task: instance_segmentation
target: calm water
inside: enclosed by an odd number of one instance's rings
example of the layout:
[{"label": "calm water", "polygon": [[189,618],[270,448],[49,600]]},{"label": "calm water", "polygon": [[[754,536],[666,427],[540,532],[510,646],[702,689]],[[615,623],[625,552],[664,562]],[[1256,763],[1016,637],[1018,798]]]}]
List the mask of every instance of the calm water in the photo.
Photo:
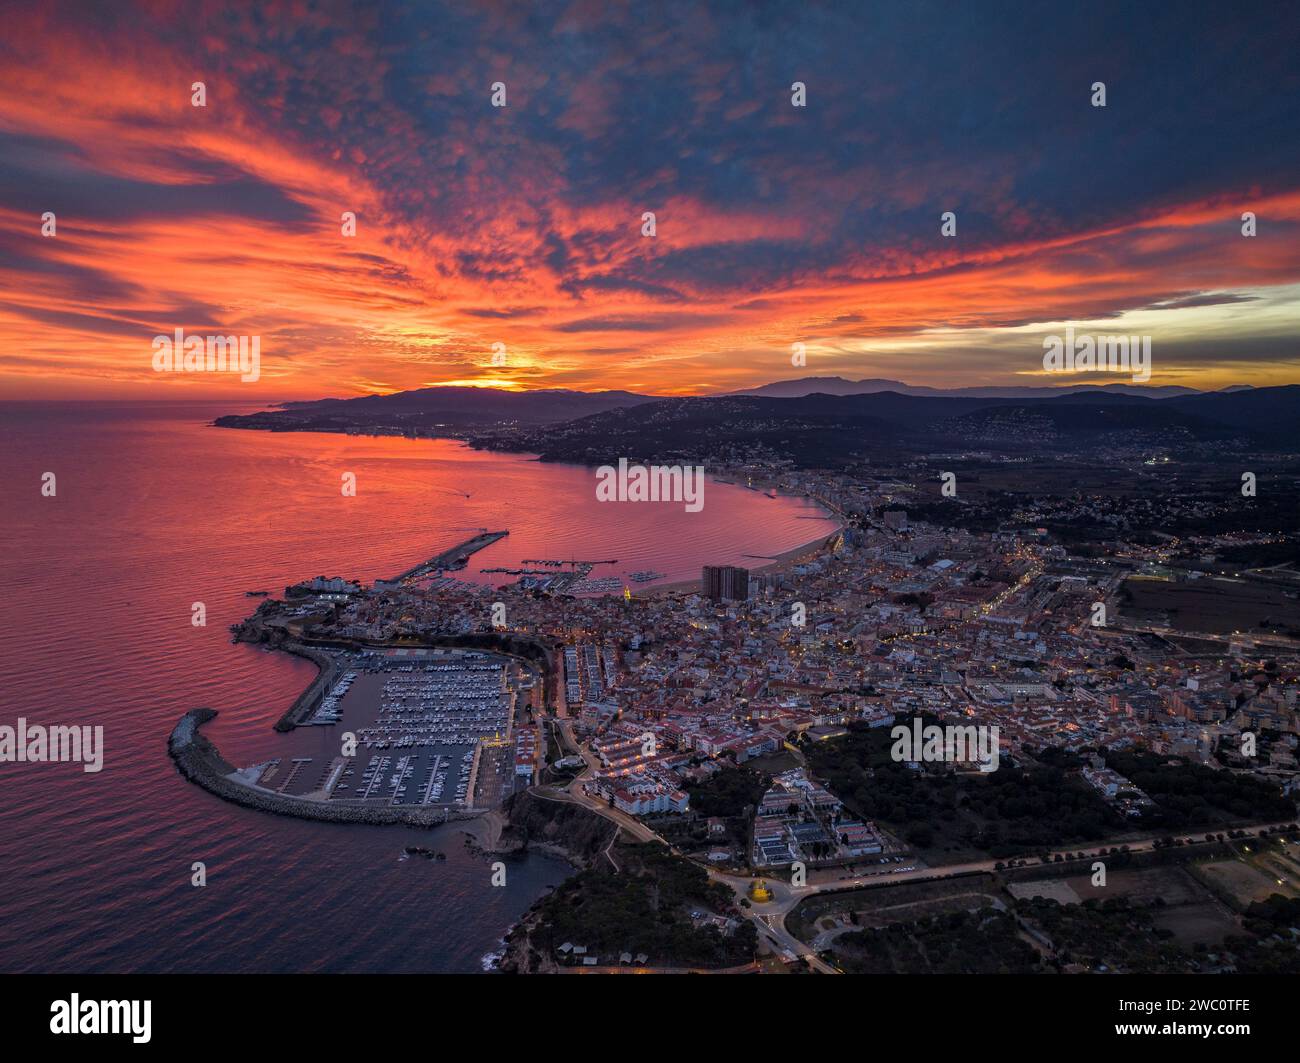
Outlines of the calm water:
[{"label": "calm water", "polygon": [[[222,713],[206,730],[233,763],[248,764],[276,747],[271,726],[315,673],[309,664],[230,642],[227,627],[256,608],[245,589],[272,589],[318,574],[370,579],[391,575],[486,526],[512,534],[474,557],[466,574],[535,557],[619,558],[619,568],[597,567],[592,576],[649,568],[679,579],[698,577],[701,563],[759,564],[743,554],[776,555],[833,527],[801,503],[710,482],[700,514],[674,506],[599,504],[591,470],[476,452],[451,442],[232,431],[206,427],[227,406],[0,406],[0,691],[0,723],[103,724],[106,767],[93,775],[72,764],[0,764],[0,971],[475,971],[502,933],[533,900],[568,874],[566,864],[535,856],[511,863],[506,888],[490,887],[488,862],[467,853],[454,827],[430,832],[302,822],[231,806],[181,779],[166,753],[166,737],[183,711],[204,704]],[[449,853],[447,862],[397,859],[404,844],[431,844]],[[57,498],[42,498],[39,480],[47,470],[57,474]],[[207,627],[191,627],[191,602],[207,604]],[[208,886],[190,886],[192,862],[207,864]],[[339,493],[344,471],[357,474],[357,497]]]}]

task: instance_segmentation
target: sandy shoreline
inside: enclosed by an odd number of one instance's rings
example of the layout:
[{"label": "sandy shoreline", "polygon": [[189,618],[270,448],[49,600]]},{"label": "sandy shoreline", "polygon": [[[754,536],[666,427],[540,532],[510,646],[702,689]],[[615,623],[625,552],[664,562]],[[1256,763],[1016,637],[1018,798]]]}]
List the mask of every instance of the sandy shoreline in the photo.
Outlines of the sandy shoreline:
[{"label": "sandy shoreline", "polygon": [[[797,563],[809,560],[821,552],[830,540],[841,533],[845,528],[842,524],[833,530],[775,556],[775,559],[768,561],[761,567],[748,569],[752,575],[763,575],[780,571]],[[657,585],[649,588],[639,595],[634,590],[633,597],[649,597],[662,594],[697,593],[701,592],[701,579],[697,579]],[[834,520],[838,518],[828,512],[827,519]]]},{"label": "sandy shoreline", "polygon": [[472,819],[463,820],[457,823],[457,829],[468,837],[478,849],[488,853],[498,852],[505,823],[505,817],[499,810],[493,809],[484,812]]}]

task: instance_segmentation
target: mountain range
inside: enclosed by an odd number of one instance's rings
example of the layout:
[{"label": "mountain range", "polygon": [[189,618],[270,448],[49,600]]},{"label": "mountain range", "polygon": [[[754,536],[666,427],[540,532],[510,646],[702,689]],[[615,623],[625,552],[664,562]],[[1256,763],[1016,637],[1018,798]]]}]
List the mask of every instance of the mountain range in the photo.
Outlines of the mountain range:
[{"label": "mountain range", "polygon": [[[383,395],[284,402],[274,409],[249,415],[222,416],[215,422],[221,426],[287,431],[300,430],[336,431],[365,427],[426,429],[479,430],[495,425],[522,425],[560,422],[659,400],[663,397],[617,390],[593,392],[557,389],[517,391],[494,388],[435,386]],[[1058,398],[1071,395],[1134,396],[1159,399],[1252,390],[1241,386],[1210,394],[1179,386],[1148,387],[1122,384],[1069,386],[1058,388],[1009,386],[944,389],[910,385],[882,378],[853,381],[840,377],[809,377],[770,383],[753,389],[706,397],[803,398],[812,395],[842,396],[888,393],[916,397],[993,399]]]},{"label": "mountain range", "polygon": [[[1067,394],[1122,394],[1158,398],[1205,394],[1197,389],[1175,385],[1153,386],[1126,384],[1085,384],[1051,387],[1009,386],[991,386],[944,389],[910,385],[891,379],[873,378],[854,381],[834,376],[830,377],[809,377],[774,382],[755,388],[729,393],[733,395],[779,398],[801,397],[812,394],[845,395],[891,392],[903,395],[990,398],[1052,398]],[[1237,385],[1222,389],[1229,392],[1249,389],[1249,385]]]},{"label": "mountain range", "polygon": [[653,397],[622,391],[583,392],[568,390],[509,391],[493,388],[438,386],[394,393],[343,399],[333,398],[282,403],[279,408],[246,415],[229,415],[216,418],[216,426],[281,431],[378,431],[428,435],[457,435],[487,428],[546,424],[571,420],[630,405],[653,401]]},{"label": "mountain range", "polygon": [[789,460],[802,467],[836,467],[881,455],[980,450],[1030,457],[1048,453],[1168,453],[1209,458],[1245,450],[1277,450],[1300,454],[1300,385],[1226,392],[1181,394],[1166,398],[1091,391],[1038,398],[903,395],[893,392],[775,398],[738,395],[703,398],[673,398],[641,403],[538,429],[470,435],[473,445],[537,453],[543,459],[601,465],[623,456],[634,461],[733,462],[760,455]]},{"label": "mountain range", "polygon": [[[666,456],[761,450],[813,466],[876,446],[908,451],[970,447],[1027,452],[1085,446],[1133,447],[1225,446],[1300,451],[1300,385],[1201,392],[1184,388],[1141,388],[1117,385],[1054,389],[938,389],[880,390],[876,385],[890,382],[810,378],[764,386],[804,392],[787,398],[750,392],[705,397],[665,398],[620,391],[586,392],[553,390],[519,392],[468,387],[434,387],[382,396],[286,403],[280,409],[217,418],[217,426],[282,431],[322,431],[464,438],[477,446],[538,453],[546,460],[602,463],[621,456],[648,461]],[[822,387],[864,388],[833,394]]]}]

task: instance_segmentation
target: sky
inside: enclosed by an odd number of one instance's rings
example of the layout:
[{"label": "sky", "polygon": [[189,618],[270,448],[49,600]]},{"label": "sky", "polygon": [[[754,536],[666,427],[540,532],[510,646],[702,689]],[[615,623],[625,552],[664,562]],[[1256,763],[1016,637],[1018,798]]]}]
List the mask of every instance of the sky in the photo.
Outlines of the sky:
[{"label": "sky", "polygon": [[[1300,384],[1300,19],[1276,3],[761,3],[313,4],[5,4],[0,49],[0,396],[20,398],[228,398],[254,402],[381,393],[442,383],[708,395],[801,376],[883,377],[928,386],[1079,384],[1129,378],[1045,374],[1042,338],[1063,331],[1151,336],[1152,385]],[[153,338],[184,332],[259,337],[260,375],[156,372]],[[1243,236],[1243,212],[1255,215],[1256,236]],[[343,212],[356,215],[356,235],[343,234]],[[794,82],[805,85],[805,107],[792,105]],[[955,235],[942,234],[943,213],[955,214]]]}]

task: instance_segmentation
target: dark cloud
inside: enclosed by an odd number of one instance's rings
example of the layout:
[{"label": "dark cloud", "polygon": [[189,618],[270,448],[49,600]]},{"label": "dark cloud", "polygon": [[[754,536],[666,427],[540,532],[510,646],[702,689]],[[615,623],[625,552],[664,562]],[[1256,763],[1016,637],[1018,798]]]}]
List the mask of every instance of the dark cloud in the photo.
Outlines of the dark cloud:
[{"label": "dark cloud", "polygon": [[[221,215],[291,227],[313,220],[309,210],[279,187],[241,172],[232,164],[215,164],[208,158],[186,158],[190,166],[185,183],[163,183],[106,174],[80,162],[78,149],[72,144],[60,145],[52,139],[40,141],[0,133],[0,202],[38,215],[47,210],[55,212],[62,224],[92,221],[128,222],[137,218],[179,218]],[[176,159],[151,161],[175,164]]]},{"label": "dark cloud", "polygon": [[677,329],[720,324],[727,320],[722,316],[696,313],[687,318],[674,314],[665,314],[636,317],[616,315],[578,319],[554,326],[556,331],[566,333],[617,331],[648,332],[671,331]]},{"label": "dark cloud", "polygon": [[509,319],[533,317],[546,311],[544,307],[520,306],[522,307],[490,308],[463,308],[460,312],[469,316],[488,319]]},{"label": "dark cloud", "polygon": [[687,297],[667,285],[655,284],[626,277],[611,275],[596,275],[583,277],[566,285],[566,290],[577,292],[633,292],[648,296],[659,302],[683,302]]},{"label": "dark cloud", "polygon": [[[526,10],[447,4],[402,5],[292,21],[286,17],[209,16],[227,40],[212,79],[247,99],[264,101],[266,121],[364,162],[395,215],[434,231],[472,236],[487,216],[625,200],[631,213],[685,197],[713,208],[809,219],[803,258],[823,270],[934,243],[941,210],[956,210],[964,249],[1088,231],[1197,196],[1287,188],[1300,166],[1300,91],[1294,61],[1300,22],[1281,23],[1272,5],[1098,3],[1032,12],[1020,4],[728,5],[709,10],[687,2],[636,5],[583,16],[565,0],[549,0]],[[506,280],[533,266],[552,270],[571,293],[620,289],[664,300],[733,283],[743,291],[790,283],[800,272],[798,249],[781,240],[702,248],[629,262],[621,273],[586,276],[576,234],[550,230],[507,266],[470,253],[456,263],[467,277]],[[222,208],[293,222],[294,206],[246,179],[211,174],[209,186],[161,192],[154,210]],[[103,198],[137,210],[152,189],[103,184]],[[492,110],[487,88],[494,79],[508,83],[509,107]],[[808,107],[790,107],[790,83],[807,83]],[[1091,84],[1107,82],[1107,108],[1090,106]],[[69,173],[61,189],[78,200],[89,189]],[[179,25],[169,33],[187,39],[198,31]]]},{"label": "dark cloud", "polygon": [[[0,132],[0,205],[20,220],[56,210],[62,238],[83,228],[123,232],[136,220],[232,219],[302,233],[336,222],[317,208],[339,189],[365,190],[359,220],[391,238],[383,254],[337,252],[292,267],[329,300],[354,287],[396,309],[427,306],[457,323],[511,320],[564,334],[700,331],[742,322],[756,345],[764,316],[785,313],[836,334],[896,335],[929,327],[1005,327],[1070,316],[1104,319],[1135,308],[1186,309],[1247,301],[1226,287],[1295,282],[1294,259],[1267,242],[1296,235],[1281,219],[1261,218],[1258,260],[1229,278],[1206,276],[1207,242],[1136,224],[1208,204],[1222,205],[1225,238],[1248,205],[1294,189],[1300,168],[1300,20],[1262,0],[1141,5],[1119,0],[1065,6],[918,0],[902,5],[660,2],[595,8],[560,0],[523,6],[446,3],[130,7],[49,4],[38,34],[26,23],[5,45],[31,57],[70,46],[103,62],[101,125],[51,113],[48,134]],[[65,327],[110,332],[149,315],[95,308],[164,304],[167,276],[144,292],[131,281],[0,227],[0,256],[39,286],[84,300],[86,313],[58,311]],[[966,288],[967,300],[949,306],[946,286],[906,322],[876,318],[873,285],[901,278]],[[157,102],[200,75],[209,86],[209,110],[178,116]],[[265,250],[205,240],[208,262],[254,266]],[[982,288],[980,273],[996,262],[1017,261],[1027,282]],[[157,70],[157,79],[119,101],[116,71]],[[177,296],[177,307],[197,323],[221,313]],[[642,211],[656,211],[660,235],[647,241],[637,231]],[[130,146],[116,152],[102,132],[116,121]],[[939,215],[957,212],[958,237],[940,237]],[[490,84],[507,83],[509,107],[490,107]],[[806,82],[808,107],[790,106],[790,84]],[[1089,105],[1093,82],[1106,82],[1107,107]],[[839,286],[850,293],[818,303],[816,293]]]}]

